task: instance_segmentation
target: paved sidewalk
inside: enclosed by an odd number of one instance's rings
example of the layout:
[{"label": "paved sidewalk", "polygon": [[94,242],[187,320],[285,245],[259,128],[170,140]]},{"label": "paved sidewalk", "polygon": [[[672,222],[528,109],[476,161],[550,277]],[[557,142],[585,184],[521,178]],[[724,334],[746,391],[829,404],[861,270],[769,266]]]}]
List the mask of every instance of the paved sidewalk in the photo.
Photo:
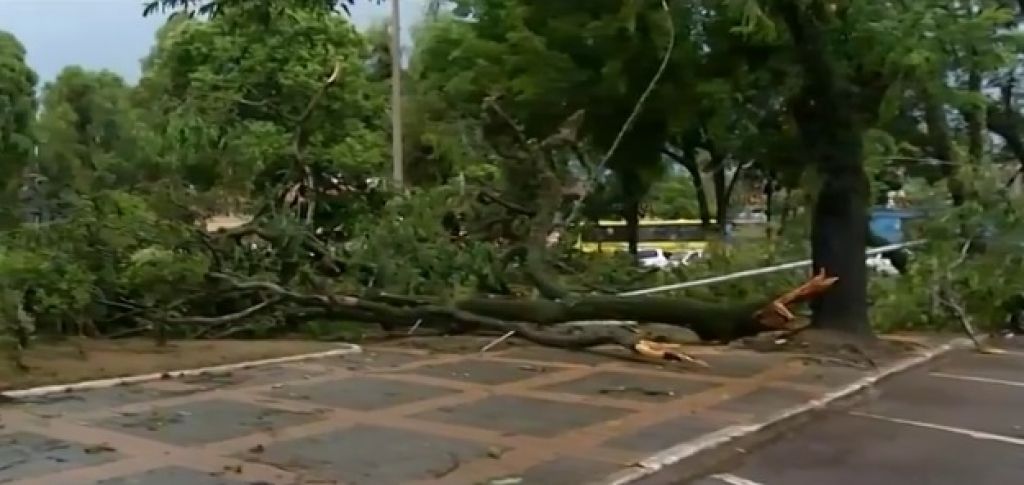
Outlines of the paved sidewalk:
[{"label": "paved sidewalk", "polygon": [[668,470],[641,482],[648,485],[691,483],[702,485],[839,485],[927,483],[933,485],[1005,485],[1024,481],[1024,338],[998,344],[1011,352],[1005,355],[981,355],[968,350],[958,351],[928,366],[894,378],[883,384],[877,393],[850,409],[832,411],[753,453],[736,453],[715,474],[689,482],[680,479],[683,469]]},{"label": "paved sidewalk", "polygon": [[369,347],[361,354],[284,364],[235,372],[60,394],[0,408],[0,483],[35,484],[120,484],[175,485],[331,483],[364,484],[581,484],[600,481],[659,451],[728,426],[755,422],[859,379],[865,373],[846,367],[809,366],[784,354],[763,354],[731,349],[697,347],[692,350],[713,366],[707,370],[662,367],[591,354],[518,346],[482,355],[431,352],[399,347]]}]

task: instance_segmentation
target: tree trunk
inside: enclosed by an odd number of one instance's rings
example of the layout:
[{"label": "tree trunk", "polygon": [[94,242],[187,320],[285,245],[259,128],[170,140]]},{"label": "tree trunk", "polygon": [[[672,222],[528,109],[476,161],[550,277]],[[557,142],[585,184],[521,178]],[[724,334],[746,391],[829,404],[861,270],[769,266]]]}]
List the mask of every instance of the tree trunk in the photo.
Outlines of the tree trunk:
[{"label": "tree trunk", "polygon": [[662,152],[671,158],[685,169],[690,176],[693,186],[695,190],[699,216],[701,223],[705,228],[710,227],[711,223],[711,213],[709,203],[703,182],[703,178],[696,160],[692,157],[666,149]]},{"label": "tree trunk", "polygon": [[639,237],[640,201],[638,197],[629,195],[625,204],[624,219],[626,223],[626,229],[628,244],[628,250],[630,255],[636,257],[639,249]]},{"label": "tree trunk", "polygon": [[754,302],[741,302],[722,304],[709,303],[682,298],[595,296],[580,296],[560,301],[492,298],[477,298],[457,302],[456,307],[461,310],[506,321],[528,322],[545,325],[579,321],[631,321],[657,323],[686,327],[694,331],[704,341],[730,341],[770,330],[753,318],[756,312],[770,304],[770,299]]},{"label": "tree trunk", "polygon": [[725,236],[728,234],[728,224],[731,219],[729,214],[731,209],[731,202],[737,186],[741,180],[744,172],[748,165],[738,165],[734,171],[731,179],[729,179],[727,187],[725,191],[723,199],[725,204],[724,210],[720,213],[719,220],[720,220],[718,228],[722,235]]},{"label": "tree trunk", "polygon": [[773,201],[775,193],[775,181],[773,176],[769,175],[765,184],[764,190],[765,200],[765,212],[766,218],[765,231],[767,239],[772,239],[773,235],[772,224],[774,220],[773,213],[774,206]]},{"label": "tree trunk", "polygon": [[793,197],[793,189],[785,189],[781,203],[778,228],[776,234],[780,237],[784,235],[788,226],[788,223],[793,215],[794,210],[792,201]]},{"label": "tree trunk", "polygon": [[806,153],[815,160],[822,181],[813,213],[812,226],[812,257],[815,272],[823,271],[838,278],[838,282],[813,303],[813,326],[867,336],[873,335],[868,316],[867,293],[867,271],[865,262],[867,209],[869,194],[869,182],[863,166],[861,131],[858,127],[851,97],[855,98],[847,81],[838,78],[839,74],[831,62],[825,33],[816,14],[827,15],[824,5],[816,1],[809,6],[795,0],[782,0],[777,5],[790,33],[804,76],[800,94],[793,101],[793,111]]},{"label": "tree trunk", "polygon": [[706,190],[703,181],[703,177],[695,160],[687,157],[682,160],[687,160],[683,165],[687,170],[690,175],[694,189],[695,189],[699,216],[702,226],[706,227],[710,227],[712,223],[711,221],[712,217]]},{"label": "tree trunk", "polygon": [[954,206],[961,206],[965,200],[965,187],[958,177],[958,161],[955,155],[944,106],[933,92],[925,90],[922,94],[929,141],[934,157],[942,162],[941,173],[946,180],[949,192]]},{"label": "tree trunk", "polygon": [[211,279],[229,283],[232,292],[249,291],[274,296],[246,310],[222,317],[177,317],[167,319],[167,323],[179,325],[200,325],[223,324],[247,319],[257,312],[280,303],[300,304],[307,314],[322,318],[335,318],[379,324],[386,328],[424,324],[424,328],[445,328],[449,331],[464,332],[482,329],[493,331],[514,331],[543,345],[582,347],[615,343],[631,347],[642,337],[637,335],[634,339],[610,338],[591,328],[583,328],[574,333],[558,333],[549,327],[562,323],[584,321],[626,321],[662,323],[690,328],[701,338],[708,341],[729,341],[766,331],[791,330],[796,318],[789,307],[817,297],[835,283],[835,279],[818,275],[792,290],[754,302],[709,303],[681,298],[571,295],[558,300],[543,299],[531,300],[482,297],[459,300],[452,306],[443,306],[430,298],[372,293],[360,296],[297,293],[271,282],[239,281],[228,275],[210,273]]},{"label": "tree trunk", "polygon": [[[979,163],[982,159],[984,151],[985,107],[971,106],[964,114],[968,130],[968,151],[971,162],[975,163]],[[969,75],[967,88],[970,92],[982,96],[982,80],[980,72],[976,69],[971,69]]]},{"label": "tree trunk", "polygon": [[815,272],[826,271],[828,275],[840,277],[838,283],[814,303],[814,325],[859,334],[870,334],[867,299],[867,273],[865,261],[865,252],[868,235],[864,222],[867,218],[868,192],[868,181],[861,165],[860,137],[852,137],[845,145],[837,144],[832,157],[822,157],[820,170],[824,179],[814,210],[812,224],[812,254]]},{"label": "tree trunk", "polygon": [[729,193],[726,174],[726,166],[724,158],[719,155],[715,154],[712,159],[713,169],[712,175],[713,189],[716,204],[715,211],[715,220],[716,226],[720,232],[724,232],[728,220],[729,202]]},{"label": "tree trunk", "polygon": [[629,254],[636,257],[639,243],[639,224],[642,201],[649,187],[645,186],[643,174],[639,172],[635,166],[627,166],[621,170],[618,177],[623,203],[621,210],[625,226]]}]

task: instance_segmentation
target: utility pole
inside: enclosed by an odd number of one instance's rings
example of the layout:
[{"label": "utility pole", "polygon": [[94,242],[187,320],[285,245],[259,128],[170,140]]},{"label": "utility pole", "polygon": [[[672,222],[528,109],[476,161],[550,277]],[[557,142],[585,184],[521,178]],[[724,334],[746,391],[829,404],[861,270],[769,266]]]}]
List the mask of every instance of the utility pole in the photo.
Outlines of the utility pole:
[{"label": "utility pole", "polygon": [[402,190],[404,185],[403,147],[402,126],[402,91],[401,87],[402,69],[401,36],[400,0],[391,0],[392,8],[392,37],[391,41],[392,61],[392,145],[393,168],[392,181],[395,190]]}]

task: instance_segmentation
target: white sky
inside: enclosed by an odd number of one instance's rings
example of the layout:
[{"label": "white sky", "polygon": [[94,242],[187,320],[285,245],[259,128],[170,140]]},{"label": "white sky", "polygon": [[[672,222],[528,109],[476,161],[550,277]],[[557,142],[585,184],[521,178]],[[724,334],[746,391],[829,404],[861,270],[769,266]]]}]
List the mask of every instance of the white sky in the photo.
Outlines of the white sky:
[{"label": "white sky", "polygon": [[[108,69],[120,74],[130,82],[135,82],[140,74],[140,60],[149,53],[155,33],[164,19],[155,17],[145,18],[141,16],[143,0],[0,0],[0,29],[13,33],[27,47],[29,64],[39,75],[42,82],[53,79],[64,66],[76,64],[91,69]],[[387,3],[376,5],[376,0],[358,0],[352,12],[356,26],[363,27],[389,17],[391,6]],[[422,20],[425,0],[401,0],[404,37],[403,46],[409,45],[409,27]]]}]

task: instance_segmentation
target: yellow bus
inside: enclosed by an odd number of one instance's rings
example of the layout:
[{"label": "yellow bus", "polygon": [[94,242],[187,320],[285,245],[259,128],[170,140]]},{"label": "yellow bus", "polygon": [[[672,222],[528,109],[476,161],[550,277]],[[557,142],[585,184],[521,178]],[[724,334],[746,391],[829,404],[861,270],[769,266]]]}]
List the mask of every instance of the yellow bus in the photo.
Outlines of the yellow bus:
[{"label": "yellow bus", "polygon": [[[671,253],[694,251],[703,253],[707,249],[709,236],[716,233],[716,227],[704,228],[700,220],[686,219],[665,220],[661,219],[641,219],[639,223],[638,236],[640,247],[650,249],[659,249]],[[584,252],[615,252],[628,250],[628,237],[625,220],[603,220],[584,226],[577,243],[577,248]]]}]

